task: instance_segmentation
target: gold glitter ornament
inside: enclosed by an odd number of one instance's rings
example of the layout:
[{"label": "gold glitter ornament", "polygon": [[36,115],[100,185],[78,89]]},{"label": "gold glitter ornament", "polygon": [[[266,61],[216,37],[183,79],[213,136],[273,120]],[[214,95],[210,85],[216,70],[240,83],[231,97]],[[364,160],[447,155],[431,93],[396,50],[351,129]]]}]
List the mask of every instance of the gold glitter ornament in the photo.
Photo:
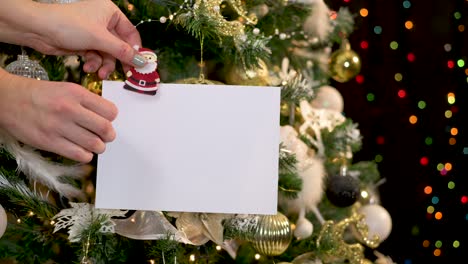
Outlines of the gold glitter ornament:
[{"label": "gold glitter ornament", "polygon": [[349,41],[345,39],[342,43],[341,47],[337,51],[333,52],[330,58],[329,68],[331,77],[335,80],[342,83],[349,81],[353,78],[360,72],[361,68],[361,61],[357,53],[353,51],[350,47]]},{"label": "gold glitter ornament", "polygon": [[369,234],[367,226],[365,222],[364,215],[357,213],[354,207],[350,216],[336,223],[332,220],[326,221],[323,225],[316,242],[317,248],[321,253],[321,259],[327,262],[342,261],[347,260],[349,264],[365,264],[364,249],[363,245],[358,243],[350,244],[346,243],[344,236],[345,231],[349,229],[350,227],[355,229],[359,236],[363,238],[361,242],[371,248],[376,248],[380,243],[379,238],[375,236],[369,239]]},{"label": "gold glitter ornament", "polygon": [[88,90],[96,94],[101,95],[102,93],[102,80],[98,77],[97,73],[87,73],[82,79],[80,84]]},{"label": "gold glitter ornament", "polygon": [[270,256],[276,256],[282,254],[289,246],[291,242],[292,238],[292,231],[290,223],[287,217],[279,212],[275,215],[261,215],[256,226],[252,231],[247,240],[250,241],[259,254]]},{"label": "gold glitter ornament", "polygon": [[237,38],[244,34],[244,30],[245,26],[239,21],[228,21],[221,13],[221,4],[224,2],[228,3],[232,8],[240,17],[243,20],[248,24],[256,25],[258,19],[252,15],[249,16],[245,10],[243,4],[241,0],[196,0],[194,5],[193,10],[195,17],[204,15],[210,17],[215,23],[218,30],[221,35],[225,36],[229,36]]},{"label": "gold glitter ornament", "polygon": [[228,70],[225,77],[227,84],[235,85],[258,86],[268,86],[270,83],[270,79],[268,67],[264,61],[260,60],[257,68],[251,70],[247,70],[241,65],[232,65]]},{"label": "gold glitter ornament", "polygon": [[175,83],[182,84],[199,84],[216,85],[224,85],[224,83],[214,80],[210,80],[202,78],[185,78],[187,79],[183,79],[175,81]]},{"label": "gold glitter ornament", "polygon": [[[88,73],[82,78],[81,83],[82,87],[83,86],[88,90],[96,94],[101,95],[102,93],[102,80],[99,78],[97,73]],[[117,70],[115,70],[109,75],[108,80],[113,81],[124,81],[125,79],[123,73]]]}]

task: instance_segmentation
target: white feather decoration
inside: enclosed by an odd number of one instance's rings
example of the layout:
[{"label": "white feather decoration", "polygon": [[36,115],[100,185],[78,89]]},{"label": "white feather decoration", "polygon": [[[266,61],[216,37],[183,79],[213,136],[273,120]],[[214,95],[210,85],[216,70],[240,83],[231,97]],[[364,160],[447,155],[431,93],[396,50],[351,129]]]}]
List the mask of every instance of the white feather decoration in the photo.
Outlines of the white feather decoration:
[{"label": "white feather decoration", "polygon": [[309,2],[311,5],[311,12],[304,22],[303,26],[304,32],[308,34],[311,39],[318,38],[318,40],[322,41],[326,40],[333,29],[330,19],[330,10],[323,0],[312,0],[314,1],[308,0],[310,1],[302,1],[305,2]]},{"label": "white feather decoration", "polygon": [[65,165],[47,160],[33,148],[27,145],[21,146],[19,142],[6,132],[0,130],[0,147],[8,151],[15,159],[18,165],[17,170],[21,171],[32,181],[36,181],[56,191],[60,194],[68,198],[83,198],[84,194],[82,191],[69,184],[60,181],[60,177],[65,176],[76,178],[80,178],[88,174],[92,167],[88,165]]},{"label": "white feather decoration", "polygon": [[295,199],[290,199],[285,197],[279,196],[279,204],[285,209],[287,214],[295,214],[299,215],[298,223],[305,229],[295,235],[304,239],[306,234],[310,235],[313,229],[308,220],[306,224],[305,213],[308,211],[313,211],[320,222],[324,221],[317,207],[322,199],[324,192],[324,184],[325,170],[323,162],[320,158],[315,157],[305,143],[300,140],[298,136],[298,132],[291,126],[283,126],[280,130],[280,139],[284,147],[295,154],[298,162],[297,167],[298,173],[302,180],[302,189],[297,198]]}]

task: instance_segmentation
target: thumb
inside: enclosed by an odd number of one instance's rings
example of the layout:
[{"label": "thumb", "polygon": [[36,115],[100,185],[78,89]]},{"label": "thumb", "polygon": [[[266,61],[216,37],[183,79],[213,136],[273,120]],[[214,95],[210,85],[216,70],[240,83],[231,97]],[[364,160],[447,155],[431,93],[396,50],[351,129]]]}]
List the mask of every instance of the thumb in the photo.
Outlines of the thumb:
[{"label": "thumb", "polygon": [[138,67],[143,67],[146,63],[146,58],[140,54],[139,54],[137,50],[133,48],[130,44],[126,42],[114,35],[107,31],[106,35],[102,39],[107,41],[98,41],[100,50],[111,55],[122,62],[122,63]]}]

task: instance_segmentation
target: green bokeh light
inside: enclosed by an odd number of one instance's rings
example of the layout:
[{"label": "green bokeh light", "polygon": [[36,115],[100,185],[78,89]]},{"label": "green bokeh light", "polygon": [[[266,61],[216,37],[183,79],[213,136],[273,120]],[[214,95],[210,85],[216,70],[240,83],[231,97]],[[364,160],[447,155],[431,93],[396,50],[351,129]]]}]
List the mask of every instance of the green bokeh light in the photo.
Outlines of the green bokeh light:
[{"label": "green bokeh light", "polygon": [[424,101],[419,101],[418,104],[418,108],[423,109],[426,107],[426,102]]},{"label": "green bokeh light", "polygon": [[453,181],[449,181],[451,182],[448,182],[448,188],[450,189],[454,189],[455,187],[455,183]]},{"label": "green bokeh light", "polygon": [[383,160],[383,156],[379,154],[378,153],[375,157],[375,161],[378,162],[382,162]]},{"label": "green bokeh light", "polygon": [[430,145],[434,142],[433,141],[432,137],[426,137],[425,139],[425,143],[426,145]]}]

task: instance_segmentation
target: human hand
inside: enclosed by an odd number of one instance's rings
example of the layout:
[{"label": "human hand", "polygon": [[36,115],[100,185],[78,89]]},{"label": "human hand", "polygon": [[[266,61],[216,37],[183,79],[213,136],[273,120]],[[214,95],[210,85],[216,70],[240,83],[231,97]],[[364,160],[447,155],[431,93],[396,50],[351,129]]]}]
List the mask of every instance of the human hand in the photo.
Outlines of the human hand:
[{"label": "human hand", "polygon": [[[141,46],[141,39],[137,30],[114,3],[109,0],[92,0],[82,1],[66,4],[47,4],[26,0],[8,0],[1,4],[5,5],[0,12],[0,26],[4,32],[0,32],[0,42],[3,38],[8,42],[28,46],[45,54],[56,55],[79,54],[85,58],[84,71],[89,72],[98,72],[100,79],[107,79],[108,75],[115,69],[115,59],[121,60],[125,71],[132,66],[142,67],[146,61],[132,46],[136,45]],[[18,13],[12,14],[9,10],[18,10]],[[18,19],[18,17],[24,17],[29,19]]]},{"label": "human hand", "polygon": [[117,115],[117,109],[114,104],[74,83],[39,81],[10,74],[0,69],[0,128],[4,129],[18,140],[33,147],[58,154],[73,160],[85,163],[92,161],[93,153],[103,153],[105,149],[105,143],[114,140],[115,132],[111,123]]}]

